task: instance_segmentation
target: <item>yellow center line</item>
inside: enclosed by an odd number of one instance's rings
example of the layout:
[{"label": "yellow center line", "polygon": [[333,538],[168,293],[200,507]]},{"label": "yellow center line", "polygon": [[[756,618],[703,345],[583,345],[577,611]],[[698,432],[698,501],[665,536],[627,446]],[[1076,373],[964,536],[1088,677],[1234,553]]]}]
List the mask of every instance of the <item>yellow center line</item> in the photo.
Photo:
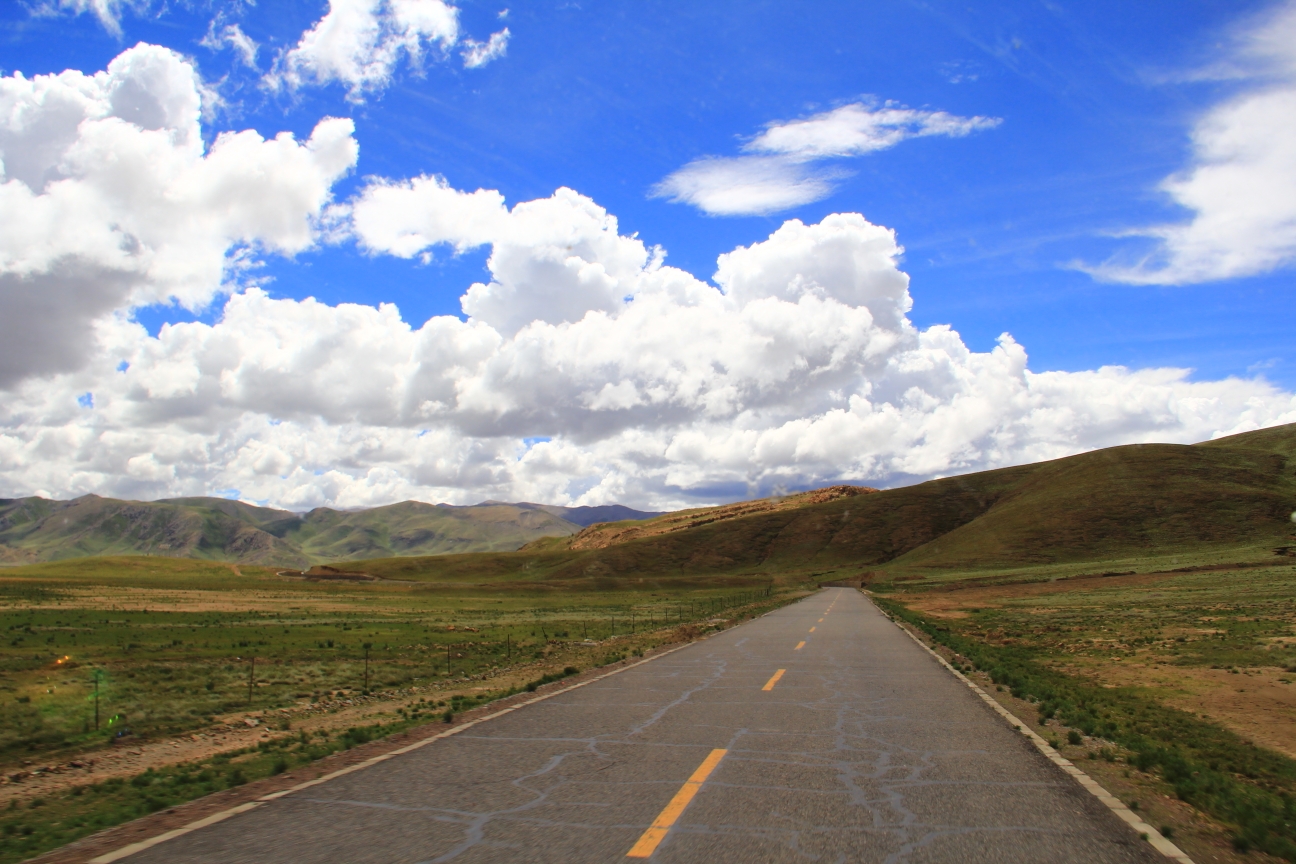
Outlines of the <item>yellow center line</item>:
[{"label": "yellow center line", "polygon": [[809,631],[811,633],[813,633],[815,631],[816,627],[812,626]]},{"label": "yellow center line", "polygon": [[661,812],[628,853],[626,857],[637,858],[646,858],[650,857],[691,802],[707,778],[727,753],[727,749],[714,749],[706,758]]},{"label": "yellow center line", "polygon": [[824,619],[823,618],[819,618],[817,623],[822,623]]},{"label": "yellow center line", "polygon": [[785,673],[786,669],[778,669],[762,688],[762,691],[771,691]]},{"label": "yellow center line", "polygon": [[794,649],[795,650],[800,650],[807,643],[803,640],[798,643]]}]

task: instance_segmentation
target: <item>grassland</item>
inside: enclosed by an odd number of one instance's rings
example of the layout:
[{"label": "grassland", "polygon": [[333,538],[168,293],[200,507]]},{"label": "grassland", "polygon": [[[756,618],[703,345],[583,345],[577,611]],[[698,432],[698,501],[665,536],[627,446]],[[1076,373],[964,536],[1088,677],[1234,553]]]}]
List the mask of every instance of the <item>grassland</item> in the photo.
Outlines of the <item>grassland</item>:
[{"label": "grassland", "polygon": [[800,577],[705,580],[604,580],[560,585],[522,577],[483,582],[313,580],[274,569],[152,557],[83,559],[0,570],[0,773],[0,862],[17,861],[117,822],[301,764],[379,734],[447,718],[466,708],[578,670],[604,665],[667,642],[689,637],[804,594]]}]

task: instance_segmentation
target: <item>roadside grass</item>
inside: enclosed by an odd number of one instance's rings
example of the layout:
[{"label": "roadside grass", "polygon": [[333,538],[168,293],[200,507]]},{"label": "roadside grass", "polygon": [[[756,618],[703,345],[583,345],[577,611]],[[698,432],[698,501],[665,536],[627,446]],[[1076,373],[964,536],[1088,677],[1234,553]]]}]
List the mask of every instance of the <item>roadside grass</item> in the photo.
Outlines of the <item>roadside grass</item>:
[{"label": "roadside grass", "polygon": [[388,723],[355,727],[337,735],[306,735],[264,742],[257,747],[225,752],[210,759],[148,770],[130,779],[116,778],[71,788],[56,795],[22,802],[11,800],[9,808],[0,811],[0,862],[17,862],[44,853],[92,833],[212,793],[271,776],[383,736],[403,730],[424,721],[414,716]]},{"label": "roadside grass", "polygon": [[89,559],[0,571],[0,633],[5,649],[0,659],[0,766],[88,748],[125,736],[156,738],[201,728],[230,712],[276,708],[326,699],[339,692],[403,689],[438,681],[478,678],[522,662],[542,661],[558,651],[585,655],[576,665],[591,665],[609,638],[705,620],[735,606],[787,593],[768,581],[712,588],[656,586],[646,590],[591,590],[585,584],[567,592],[518,584],[506,593],[495,586],[457,586],[444,592],[421,584],[307,582],[280,578],[272,571],[163,559],[126,559],[119,570],[112,561]]},{"label": "roadside grass", "polygon": [[1289,564],[1268,567],[1180,573],[1131,585],[1139,577],[1049,582],[1041,578],[990,588],[972,572],[960,592],[945,573],[939,583],[888,584],[872,598],[889,614],[918,628],[1016,697],[1034,702],[1041,722],[1056,720],[1073,746],[1081,736],[1115,746],[1101,751],[1107,758],[1121,758],[1136,770],[1158,774],[1177,797],[1232,828],[1235,850],[1255,849],[1296,862],[1296,760],[1255,744],[1210,718],[1168,705],[1170,694],[1149,686],[1114,686],[1110,681],[1132,663],[1165,670],[1289,668],[1296,662],[1296,584]]},{"label": "roadside grass", "polygon": [[[520,692],[529,692],[578,672],[638,656],[662,644],[729,625],[805,596],[801,577],[728,579],[716,587],[691,581],[618,584],[599,590],[582,581],[564,591],[551,585],[455,585],[442,589],[422,583],[312,582],[278,576],[275,570],[172,559],[83,559],[0,571],[0,765],[6,774],[94,753],[111,744],[132,745],[195,732],[246,714],[332,704],[366,694],[405,701],[376,724],[272,738],[256,747],[72,788],[38,798],[17,796],[0,813],[0,864],[20,861],[113,825],[251,780],[282,772],[365,741],[429,722],[448,722],[467,709]],[[99,724],[94,728],[97,683]]]}]

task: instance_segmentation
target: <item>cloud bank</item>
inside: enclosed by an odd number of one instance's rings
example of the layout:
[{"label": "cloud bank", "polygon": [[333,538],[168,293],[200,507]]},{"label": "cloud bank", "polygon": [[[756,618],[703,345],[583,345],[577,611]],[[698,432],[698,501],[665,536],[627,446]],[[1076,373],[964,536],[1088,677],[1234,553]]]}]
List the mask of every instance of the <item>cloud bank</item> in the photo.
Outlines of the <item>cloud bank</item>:
[{"label": "cloud bank", "polygon": [[1240,82],[1240,92],[1204,113],[1191,131],[1192,161],[1185,169],[1163,180],[1161,190],[1176,204],[1193,214],[1188,221],[1149,227],[1125,233],[1154,239],[1152,251],[1138,260],[1114,259],[1100,266],[1082,268],[1100,278],[1127,283],[1168,285],[1206,282],[1265,273],[1296,262],[1296,3],[1288,2],[1239,34],[1233,54],[1222,64],[1203,73],[1205,77],[1224,77]]},{"label": "cloud bank", "polygon": [[1000,118],[960,117],[943,112],[909,109],[888,103],[880,107],[854,102],[804,119],[766,124],[766,129],[741,148],[750,155],[734,157],[707,156],[693,161],[667,176],[651,189],[652,196],[692,205],[711,215],[765,215],[821,200],[833,193],[835,181],[846,174],[842,169],[817,166],[817,161],[855,157],[889,148],[913,137],[962,137],[1000,125]]},{"label": "cloud bank", "polygon": [[[621,233],[616,216],[570,188],[510,206],[496,190],[457,191],[438,176],[370,180],[350,201],[332,202],[331,188],[355,163],[357,148],[349,121],[324,119],[307,141],[232,132],[204,148],[199,128],[202,85],[186,61],[165,49],[137,45],[100,73],[0,79],[6,124],[0,132],[0,328],[0,495],[70,496],[90,492],[146,499],[235,489],[244,498],[289,507],[374,505],[407,498],[464,503],[490,498],[588,504],[616,501],[661,509],[844,481],[884,484],[1048,458],[1123,442],[1196,440],[1296,419],[1294,397],[1261,380],[1190,381],[1186,370],[1105,368],[1086,372],[1032,372],[1024,348],[1005,333],[991,352],[972,352],[950,326],[917,329],[908,318],[913,301],[894,232],[847,212],[810,224],[791,219],[767,236],[719,256],[710,282],[666,264],[664,251]],[[485,246],[490,278],[464,288],[459,316],[407,323],[396,307],[276,299],[239,280],[262,256],[297,252],[323,242],[352,242],[368,253],[416,260]],[[227,292],[218,321],[166,325],[153,337],[130,317],[134,308],[169,299],[199,306]],[[804,135],[781,147],[841,147]]]}]

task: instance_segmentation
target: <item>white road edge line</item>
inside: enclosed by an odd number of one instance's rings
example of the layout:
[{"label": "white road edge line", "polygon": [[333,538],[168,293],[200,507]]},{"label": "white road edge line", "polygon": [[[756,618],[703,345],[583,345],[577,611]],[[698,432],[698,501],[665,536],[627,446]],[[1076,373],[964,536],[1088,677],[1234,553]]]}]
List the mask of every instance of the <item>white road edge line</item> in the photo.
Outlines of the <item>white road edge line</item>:
[{"label": "white road edge line", "polygon": [[997,713],[1023,734],[1028,737],[1040,752],[1079,783],[1083,788],[1105,805],[1118,817],[1146,839],[1155,849],[1166,857],[1181,864],[1195,864],[1187,855],[1152,826],[1145,822],[1117,798],[1068,760],[1064,758],[1041,737],[975,683],[962,674],[910,631],[894,619],[886,616],[902,631],[950,672],[977,694]]},{"label": "white road edge line", "polygon": [[603,674],[524,701],[460,725],[401,748],[377,756],[283,790],[269,793],[254,800],[208,816],[183,826],[123,847],[90,860],[87,864],[110,864],[170,840],[238,815],[285,796],[369,767],[397,756],[413,751],[437,741],[462,732],[478,724],[500,717],[524,707],[561,695],[663,657],[702,641],[713,634],[707,635]]}]

